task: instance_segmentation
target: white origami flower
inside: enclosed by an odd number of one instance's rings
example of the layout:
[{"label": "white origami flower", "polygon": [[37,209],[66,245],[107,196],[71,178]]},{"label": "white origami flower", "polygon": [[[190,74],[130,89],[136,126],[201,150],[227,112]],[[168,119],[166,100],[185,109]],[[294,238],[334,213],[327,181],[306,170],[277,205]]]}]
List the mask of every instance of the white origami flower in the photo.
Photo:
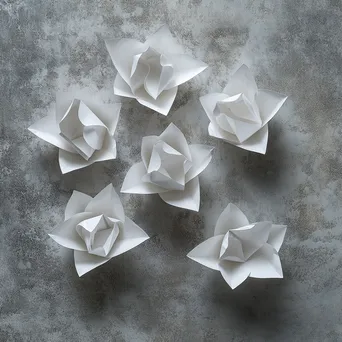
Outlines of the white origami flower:
[{"label": "white origami flower", "polygon": [[242,283],[247,277],[258,278],[283,278],[281,263],[278,253],[283,241],[286,230],[286,225],[276,225],[269,222],[260,222],[250,224],[243,212],[233,204],[229,204],[219,217],[215,229],[214,236],[208,239],[193,249],[187,256],[193,260],[215,270],[220,271],[223,277],[230,287],[233,289]]},{"label": "white origami flower", "polygon": [[178,85],[182,84],[189,80],[208,67],[205,63],[196,60],[189,56],[184,54],[183,48],[176,42],[169,30],[168,26],[164,25],[155,33],[146,39],[145,44],[133,39],[124,38],[119,40],[115,39],[106,41],[106,45],[114,65],[118,72],[114,84],[114,93],[121,96],[135,98],[139,103],[156,111],[164,115],[167,115],[173,103],[177,93]]},{"label": "white origami flower", "polygon": [[66,207],[65,214],[65,221],[56,227],[49,236],[62,246],[74,250],[74,257],[76,269],[79,277],[113,258],[137,246],[149,238],[147,234],[125,215],[123,207],[119,198],[111,183],[93,198],[81,192],[74,191]]},{"label": "white origami flower", "polygon": [[141,153],[142,161],[133,165],[128,172],[124,180],[121,191],[122,193],[153,194],[158,193],[162,200],[171,205],[187,209],[198,211],[200,202],[200,189],[198,176],[207,166],[211,160],[213,147],[199,144],[188,144],[183,134],[172,122],[160,136],[147,136],[142,139]]},{"label": "white origami flower", "polygon": [[246,65],[242,65],[232,77],[230,81],[223,90],[223,93],[211,93],[200,98],[200,101],[210,121],[208,131],[211,136],[224,140],[241,148],[251,151],[265,154],[268,140],[268,123],[279,110],[284,103],[287,97],[281,94],[267,90],[258,89],[254,78],[249,69]]},{"label": "white origami flower", "polygon": [[116,142],[114,138],[114,134],[118,121],[121,107],[121,103],[111,104],[102,104],[95,100],[93,96],[82,91],[78,94],[70,93],[58,93],[56,97],[56,112],[47,116],[30,126],[29,130],[40,138],[60,148],[59,153],[59,164],[63,174],[85,167],[99,161],[111,160],[116,158]]}]

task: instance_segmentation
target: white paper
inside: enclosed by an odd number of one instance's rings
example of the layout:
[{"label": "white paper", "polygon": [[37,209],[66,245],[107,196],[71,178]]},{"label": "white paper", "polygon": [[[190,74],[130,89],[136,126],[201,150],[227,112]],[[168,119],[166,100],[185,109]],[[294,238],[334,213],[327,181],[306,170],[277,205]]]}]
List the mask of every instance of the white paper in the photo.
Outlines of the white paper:
[{"label": "white paper", "polygon": [[273,224],[270,222],[259,222],[250,224],[247,218],[241,210],[233,204],[230,203],[218,218],[215,229],[214,236],[201,243],[190,252],[187,256],[193,260],[205,266],[221,272],[222,276],[231,288],[234,289],[244,281],[247,277],[260,278],[282,278],[283,276],[281,264],[278,252],[283,242],[286,230],[286,226]]},{"label": "white paper", "polygon": [[146,39],[145,44],[133,39],[119,39],[106,40],[106,45],[114,65],[118,72],[114,84],[114,94],[121,96],[135,98],[139,103],[156,111],[164,115],[168,114],[177,93],[178,85],[183,84],[207,68],[206,64],[191,57],[184,54],[182,47],[176,42],[171,33],[168,26],[164,25],[155,33]]},{"label": "white paper", "polygon": [[133,165],[129,170],[124,180],[121,191],[122,193],[153,194],[158,193],[161,198],[167,203],[174,206],[197,211],[199,210],[200,200],[200,189],[198,176],[208,165],[212,157],[213,147],[205,145],[197,144],[188,145],[188,144],[183,134],[172,122],[160,136],[145,136],[142,141],[141,153],[142,161]]},{"label": "white paper", "polygon": [[62,173],[67,173],[78,169],[83,168],[96,162],[114,159],[116,158],[116,142],[114,138],[114,134],[119,117],[121,107],[121,103],[109,104],[104,104],[95,99],[95,96],[86,90],[72,93],[58,93],[56,99],[56,111],[33,124],[28,129],[33,133],[42,139],[56,146],[60,149],[59,154],[59,163]]},{"label": "white paper", "polygon": [[126,217],[120,200],[111,183],[110,184],[93,198],[78,191],[74,191],[66,207],[65,214],[65,221],[56,227],[49,236],[62,246],[74,250],[75,266],[79,277],[113,258],[137,246],[149,238],[147,234],[132,221]]},{"label": "white paper", "polygon": [[268,138],[268,123],[279,110],[284,103],[287,97],[281,94],[267,90],[258,89],[254,77],[249,69],[246,65],[242,65],[236,72],[221,93],[215,93],[207,94],[199,99],[210,121],[208,129],[209,135],[224,140],[241,148],[262,154],[266,153]]}]

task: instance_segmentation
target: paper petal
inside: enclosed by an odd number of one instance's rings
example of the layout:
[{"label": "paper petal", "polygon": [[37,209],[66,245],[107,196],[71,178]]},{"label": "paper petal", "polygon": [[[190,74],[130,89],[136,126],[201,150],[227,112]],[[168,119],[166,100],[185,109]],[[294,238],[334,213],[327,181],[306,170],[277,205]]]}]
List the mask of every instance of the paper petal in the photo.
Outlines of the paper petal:
[{"label": "paper petal", "polygon": [[278,253],[279,251],[284,239],[287,227],[286,225],[281,225],[273,224],[269,236],[267,243],[268,242]]},{"label": "paper petal", "polygon": [[95,215],[89,212],[87,213],[80,213],[73,216],[59,225],[48,235],[59,244],[67,248],[76,250],[85,251],[86,247],[84,242],[81,238],[76,231],[76,226],[83,221]]},{"label": "paper petal", "polygon": [[136,98],[139,103],[166,116],[169,112],[171,108],[177,93],[178,87],[174,87],[174,88],[168,90],[164,90],[158,97],[157,99],[153,99],[145,90],[141,88],[135,95]]},{"label": "paper petal", "polygon": [[208,131],[209,135],[226,141],[232,144],[236,145],[239,143],[235,135],[232,134],[222,129],[215,123],[211,121],[208,127]]},{"label": "paper petal", "polygon": [[114,244],[113,249],[109,252],[108,257],[111,258],[119,255],[137,246],[149,238],[149,236],[138,226],[130,219],[126,216],[123,229],[121,229],[118,237]]},{"label": "paper petal", "polygon": [[197,246],[190,252],[186,255],[191,259],[205,266],[215,270],[219,270],[219,258],[220,250],[224,235],[217,235],[206,240]]},{"label": "paper petal", "polygon": [[283,278],[283,273],[282,271],[280,259],[278,255],[274,250],[272,246],[268,244],[266,244],[256,252],[246,263],[246,264],[251,271],[250,277],[257,278]]},{"label": "paper petal", "polygon": [[153,34],[146,39],[145,45],[151,47],[159,52],[163,54],[183,54],[184,52],[182,46],[178,44],[177,40],[175,39],[169,29],[168,25],[164,25],[160,28]]},{"label": "paper petal", "polygon": [[272,223],[265,221],[263,222],[259,222],[252,224],[247,227],[243,227],[231,230],[230,229],[230,234],[234,234],[234,236],[238,238],[243,244],[243,249],[246,260],[252,257],[261,247],[265,245],[268,239],[270,231],[272,227]]},{"label": "paper petal", "polygon": [[41,119],[36,122],[27,129],[40,138],[56,146],[61,149],[71,152],[75,153],[76,152],[72,145],[59,135],[60,131],[56,123],[55,115],[49,115]]},{"label": "paper petal", "polygon": [[66,206],[65,213],[65,220],[67,220],[73,216],[73,215],[84,212],[86,207],[92,198],[92,197],[81,192],[74,190]]},{"label": "paper petal", "polygon": [[74,259],[76,270],[79,276],[80,277],[86,273],[103,264],[110,260],[109,259],[90,254],[88,252],[84,252],[75,250],[74,253]]},{"label": "paper petal", "polygon": [[259,110],[263,125],[267,124],[274,116],[279,110],[287,99],[287,96],[284,95],[279,93],[268,90],[259,90],[259,91],[256,97],[256,102],[259,108]]},{"label": "paper petal", "polygon": [[159,141],[159,137],[157,136],[146,136],[142,138],[141,153],[142,160],[147,171],[148,165],[149,165],[153,149],[153,146]]},{"label": "paper petal", "polygon": [[70,153],[63,150],[59,150],[59,163],[61,170],[63,174],[79,169],[86,167],[96,162],[111,160],[116,158],[116,142],[113,137],[108,135],[106,138],[101,150],[95,151],[91,158],[88,159],[88,161],[79,155]]},{"label": "paper petal", "polygon": [[206,145],[198,144],[191,144],[193,145],[189,145],[189,147],[192,159],[192,165],[191,169],[187,172],[185,178],[185,182],[187,182],[195,177],[205,170],[212,158],[212,152],[214,148],[214,147]]},{"label": "paper petal", "polygon": [[234,262],[222,260],[219,265],[219,269],[224,279],[231,288],[234,289],[247,279],[250,274],[250,272],[248,268],[245,263]]},{"label": "paper petal", "polygon": [[265,125],[257,132],[248,139],[242,143],[241,144],[237,144],[237,146],[246,150],[263,154],[267,153],[266,152],[268,140],[268,125]]},{"label": "paper petal", "polygon": [[118,122],[120,115],[121,108],[122,104],[121,103],[103,104],[98,104],[100,103],[92,104],[94,103],[88,101],[84,101],[93,111],[100,120],[104,123],[108,130],[110,135],[113,136],[115,132]]},{"label": "paper petal", "polygon": [[173,206],[191,210],[195,211],[199,211],[200,201],[200,190],[199,181],[198,177],[196,177],[186,183],[185,187],[183,191],[170,191],[162,193],[159,193],[159,195],[163,201]]},{"label": "paper petal", "polygon": [[125,218],[124,211],[121,201],[112,184],[110,184],[102,190],[90,201],[85,210],[91,212],[96,215],[100,215],[102,214],[106,215],[111,218],[117,219],[124,222]]},{"label": "paper petal", "polygon": [[208,65],[201,61],[195,59],[190,56],[186,55],[172,54],[167,56],[168,62],[172,65],[173,69],[173,76],[171,81],[166,88],[167,89],[180,85],[186,82],[194,77],[200,73],[208,67]]},{"label": "paper petal", "polygon": [[121,190],[122,193],[150,194],[160,193],[167,190],[156,185],[142,181],[142,177],[146,175],[146,169],[143,162],[140,162],[135,164],[130,168],[125,177]]},{"label": "paper petal", "polygon": [[132,92],[131,88],[130,87],[120,75],[121,74],[117,73],[114,83],[114,94],[120,96],[134,98],[135,96]]},{"label": "paper petal", "polygon": [[242,65],[232,76],[227,85],[224,89],[223,92],[231,96],[236,95],[241,93],[245,95],[249,100],[252,104],[255,100],[255,96],[258,90],[254,77],[250,70],[246,65]]},{"label": "paper petal", "polygon": [[228,204],[228,205],[220,215],[216,223],[214,235],[226,234],[229,230],[249,225],[249,222],[247,218],[243,212],[235,205],[231,203]]},{"label": "paper petal", "polygon": [[124,80],[125,82],[129,84],[131,72],[131,69],[133,61],[133,57],[138,54],[144,52],[145,48],[144,44],[134,39],[121,39],[119,40],[115,39],[110,40],[106,40],[105,43],[114,65],[118,72]]},{"label": "paper petal", "polygon": [[159,137],[160,139],[182,154],[188,159],[191,160],[191,155],[190,151],[189,146],[184,136],[184,135],[178,127],[172,123],[161,133]]},{"label": "paper petal", "polygon": [[204,96],[200,97],[200,102],[208,117],[211,121],[214,121],[215,119],[213,112],[217,104],[217,102],[227,99],[227,94],[221,93],[212,93]]}]

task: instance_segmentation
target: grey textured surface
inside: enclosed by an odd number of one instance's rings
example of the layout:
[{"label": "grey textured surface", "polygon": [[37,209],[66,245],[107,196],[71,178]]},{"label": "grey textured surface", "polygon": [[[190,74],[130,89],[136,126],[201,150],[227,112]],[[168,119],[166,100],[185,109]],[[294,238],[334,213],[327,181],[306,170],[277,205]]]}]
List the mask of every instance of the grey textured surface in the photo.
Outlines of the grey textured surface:
[{"label": "grey textured surface", "polygon": [[[339,0],[284,0],[278,1],[248,0],[152,0],[138,1],[0,0],[1,71],[0,84],[0,197],[0,258],[0,341],[221,341],[342,341],[341,197],[342,139],[341,133],[342,77],[342,6]],[[56,90],[91,86],[113,101],[112,88],[115,72],[103,41],[106,36],[130,36],[142,39],[164,23],[168,23],[174,34],[190,53],[209,64],[211,68],[181,87],[169,117],[159,115],[133,101],[125,101],[116,135],[118,143],[118,160],[102,163],[62,176],[57,159],[57,149],[34,136],[26,128],[52,110]],[[168,206],[157,196],[121,195],[127,214],[153,237],[133,250],[109,262],[79,279],[73,265],[72,253],[50,240],[47,235],[62,219],[65,206],[73,189],[94,195],[111,181],[119,191],[127,169],[140,158],[141,137],[149,133],[159,134],[171,121],[180,126],[189,141],[213,144],[216,148],[212,162],[201,176],[201,210],[196,213]],[[285,280],[249,280],[232,292],[218,273],[185,258],[187,252],[212,234],[217,217],[229,201],[238,204],[251,220],[267,219],[288,225],[288,231],[281,253]],[[251,67],[260,86],[288,94],[290,99],[270,124],[270,139],[266,156],[250,153],[207,136],[208,119],[199,104],[198,97],[208,92],[221,90],[232,71],[244,62]]]}]

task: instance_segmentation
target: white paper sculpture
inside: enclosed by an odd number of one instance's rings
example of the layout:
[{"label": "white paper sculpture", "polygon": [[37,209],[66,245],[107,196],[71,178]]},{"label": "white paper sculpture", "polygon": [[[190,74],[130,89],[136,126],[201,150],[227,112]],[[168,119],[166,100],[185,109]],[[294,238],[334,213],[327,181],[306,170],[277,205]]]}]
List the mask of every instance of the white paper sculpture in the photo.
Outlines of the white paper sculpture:
[{"label": "white paper sculpture", "polygon": [[121,107],[121,103],[111,104],[103,104],[95,100],[94,96],[83,91],[76,93],[58,93],[56,97],[56,111],[33,124],[29,130],[40,138],[60,148],[59,153],[59,163],[62,173],[67,173],[77,169],[83,168],[96,162],[114,159],[116,158],[116,142],[114,138],[114,134],[118,121]]},{"label": "white paper sculpture", "polygon": [[211,93],[200,98],[200,101],[210,121],[208,129],[209,135],[224,140],[241,148],[258,153],[265,154],[268,140],[268,123],[279,110],[284,103],[287,97],[281,94],[268,90],[258,89],[254,78],[247,65],[242,65],[232,77],[230,81],[223,90],[223,93]]},{"label": "white paper sculpture", "polygon": [[219,217],[215,229],[214,236],[208,239],[193,249],[188,255],[189,258],[210,268],[220,271],[223,277],[230,287],[233,289],[242,283],[247,277],[260,278],[283,278],[281,263],[278,253],[283,241],[286,230],[286,225],[277,225],[267,222],[250,223],[242,211],[233,204],[229,204]]},{"label": "white paper sculpture", "polygon": [[59,244],[67,248],[74,250],[74,259],[77,272],[80,276],[105,263],[112,258],[121,254],[137,246],[149,238],[147,234],[125,215],[123,207],[119,198],[112,185],[111,183],[93,198],[81,192],[74,191],[66,207],[65,214],[65,221],[56,227],[49,236]]},{"label": "white paper sculpture", "polygon": [[191,57],[184,54],[183,49],[174,39],[167,25],[161,27],[158,31],[146,39],[145,44],[133,39],[118,39],[106,40],[106,45],[114,65],[118,72],[114,84],[114,92],[116,95],[133,98],[143,105],[152,109],[164,115],[167,115],[174,101],[177,91],[178,85],[183,84],[207,68],[206,64]]},{"label": "white paper sculpture", "polygon": [[200,203],[200,189],[198,176],[207,166],[211,160],[213,147],[199,144],[188,144],[183,134],[172,122],[160,136],[147,136],[142,139],[141,153],[142,161],[133,165],[128,172],[124,180],[121,191],[122,193],[153,194],[158,193],[162,200],[171,205],[191,210],[198,211]]}]

